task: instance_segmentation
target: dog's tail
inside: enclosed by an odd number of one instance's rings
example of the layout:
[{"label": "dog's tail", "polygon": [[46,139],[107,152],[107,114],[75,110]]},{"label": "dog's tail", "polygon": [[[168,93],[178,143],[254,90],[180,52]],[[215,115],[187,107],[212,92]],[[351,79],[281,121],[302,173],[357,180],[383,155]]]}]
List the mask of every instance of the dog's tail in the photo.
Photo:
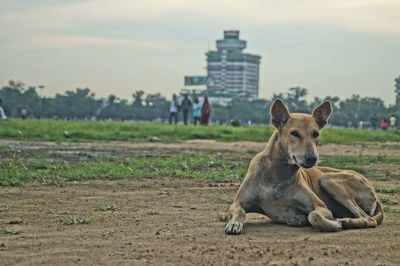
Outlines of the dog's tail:
[{"label": "dog's tail", "polygon": [[368,228],[372,228],[375,227],[383,222],[384,217],[384,213],[383,208],[380,202],[377,199],[376,203],[376,207],[371,217],[351,218],[343,218],[339,219],[341,222],[344,229]]}]

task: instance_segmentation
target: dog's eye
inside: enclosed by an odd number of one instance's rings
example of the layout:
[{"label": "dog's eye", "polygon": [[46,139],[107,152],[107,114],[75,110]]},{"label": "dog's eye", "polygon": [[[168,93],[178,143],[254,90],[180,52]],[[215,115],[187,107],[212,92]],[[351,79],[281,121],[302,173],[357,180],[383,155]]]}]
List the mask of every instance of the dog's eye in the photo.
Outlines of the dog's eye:
[{"label": "dog's eye", "polygon": [[300,137],[299,133],[297,131],[293,131],[289,133],[291,134],[291,135],[298,138]]},{"label": "dog's eye", "polygon": [[320,134],[318,132],[314,132],[312,136],[314,137],[312,138],[318,138]]}]

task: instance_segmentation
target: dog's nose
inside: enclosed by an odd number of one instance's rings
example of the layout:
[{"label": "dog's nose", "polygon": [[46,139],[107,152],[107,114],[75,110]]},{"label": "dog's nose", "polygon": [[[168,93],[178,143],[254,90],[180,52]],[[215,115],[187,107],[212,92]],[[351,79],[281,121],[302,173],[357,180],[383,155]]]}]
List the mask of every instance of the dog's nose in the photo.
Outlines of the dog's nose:
[{"label": "dog's nose", "polygon": [[317,157],[315,155],[311,154],[305,156],[305,161],[307,165],[315,165],[317,161]]}]

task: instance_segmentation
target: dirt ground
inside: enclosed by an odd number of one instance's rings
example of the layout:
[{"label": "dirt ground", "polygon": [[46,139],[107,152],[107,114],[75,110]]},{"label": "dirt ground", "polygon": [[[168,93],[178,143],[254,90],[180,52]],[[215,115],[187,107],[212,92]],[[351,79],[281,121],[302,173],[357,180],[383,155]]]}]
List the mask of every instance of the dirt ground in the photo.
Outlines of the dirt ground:
[{"label": "dirt ground", "polygon": [[[240,183],[213,183],[204,181],[167,179],[141,179],[137,180],[91,181],[61,186],[31,184],[15,187],[0,187],[0,205],[9,207],[9,211],[0,211],[0,228],[23,232],[19,234],[0,234],[0,265],[7,265],[163,265],[400,265],[400,212],[390,212],[386,214],[384,224],[374,229],[351,230],[334,233],[320,233],[309,227],[297,228],[274,224],[265,216],[251,214],[247,216],[244,234],[237,236],[224,235],[225,221],[219,221],[220,216],[228,213],[229,204]],[[143,152],[143,148],[150,149],[202,149],[225,150],[235,152],[255,152],[264,148],[265,144],[255,143],[218,143],[207,141],[194,141],[175,144],[148,144],[114,143],[70,144],[7,142],[0,143],[7,145],[10,152],[21,150],[40,150],[60,156],[74,156],[78,153],[128,153]],[[395,146],[363,146],[325,145],[320,148],[321,155],[340,154],[356,154],[400,156],[399,151]],[[69,217],[91,217],[95,220],[88,224],[63,225],[62,219]],[[400,179],[373,182],[376,187],[400,187]],[[97,211],[95,206],[119,206],[117,211]],[[390,195],[392,202],[400,202],[400,194]]]}]

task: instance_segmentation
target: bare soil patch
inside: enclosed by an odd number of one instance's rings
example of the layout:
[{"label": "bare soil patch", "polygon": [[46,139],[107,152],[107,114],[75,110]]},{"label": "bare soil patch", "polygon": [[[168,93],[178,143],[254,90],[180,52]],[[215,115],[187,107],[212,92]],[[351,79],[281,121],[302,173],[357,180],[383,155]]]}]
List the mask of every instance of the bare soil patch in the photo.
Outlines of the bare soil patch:
[{"label": "bare soil patch", "polygon": [[[2,202],[10,208],[10,212],[3,212],[0,217],[1,227],[23,232],[18,235],[0,235],[0,259],[3,265],[18,264],[22,265],[41,264],[53,265],[62,264],[111,265],[122,264],[141,265],[147,263],[155,265],[216,265],[227,264],[250,265],[281,264],[342,265],[396,265],[400,260],[399,248],[400,226],[398,213],[389,213],[383,225],[375,229],[353,230],[336,233],[320,233],[309,227],[295,228],[273,224],[268,218],[258,215],[249,215],[244,234],[239,236],[226,236],[223,231],[226,222],[216,220],[219,214],[227,213],[229,204],[222,202],[217,198],[231,199],[238,188],[238,183],[213,184],[188,180],[132,180],[128,181],[102,181],[97,184],[83,185],[69,185],[65,187],[28,185],[21,187],[1,188]],[[64,225],[61,220],[67,217],[90,217],[95,219],[91,224]],[[111,205],[121,207],[116,211],[95,211],[98,205]]]}]

